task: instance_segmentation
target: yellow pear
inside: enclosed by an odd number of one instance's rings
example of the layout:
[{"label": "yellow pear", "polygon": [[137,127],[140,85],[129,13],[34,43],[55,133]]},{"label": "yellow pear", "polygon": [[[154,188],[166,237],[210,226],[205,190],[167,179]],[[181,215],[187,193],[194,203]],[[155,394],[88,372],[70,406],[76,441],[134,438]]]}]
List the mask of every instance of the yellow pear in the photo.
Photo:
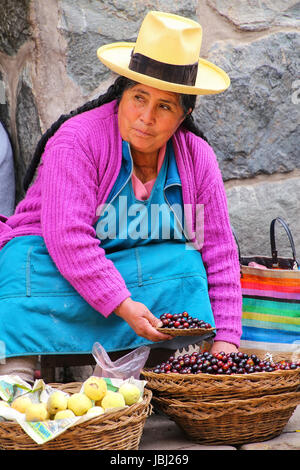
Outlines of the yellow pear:
[{"label": "yellow pear", "polygon": [[106,411],[100,406],[94,406],[88,410],[86,414],[87,415],[91,417],[99,416],[100,415],[104,413]]},{"label": "yellow pear", "polygon": [[68,401],[68,396],[61,391],[54,391],[49,397],[47,403],[47,408],[50,415],[54,415],[59,411],[65,410],[67,409]]},{"label": "yellow pear", "polygon": [[20,395],[22,396],[19,396],[12,402],[11,407],[12,408],[22,413],[25,413],[27,409],[31,404],[32,406],[32,401],[29,396],[25,395],[26,396]]},{"label": "yellow pear", "polygon": [[35,422],[40,421],[44,421],[48,419],[49,419],[49,414],[47,410],[47,405],[44,403],[32,403],[26,410],[25,416],[27,421]]},{"label": "yellow pear", "polygon": [[102,408],[105,410],[113,408],[118,408],[126,406],[126,404],[123,396],[121,393],[113,391],[108,391],[102,400],[101,403]]},{"label": "yellow pear", "polygon": [[72,410],[76,416],[81,416],[85,414],[93,405],[93,404],[89,397],[87,397],[84,393],[78,392],[79,393],[75,393],[68,398],[68,409]]},{"label": "yellow pear", "polygon": [[54,417],[55,420],[70,418],[76,417],[73,411],[69,409],[64,409],[66,410],[61,410],[56,413]]},{"label": "yellow pear", "polygon": [[129,383],[125,383],[120,386],[119,391],[123,396],[125,401],[126,405],[131,405],[138,402],[139,398],[141,397],[141,393],[139,389],[136,385]]},{"label": "yellow pear", "polygon": [[90,376],[84,383],[83,389],[85,394],[92,400],[102,400],[102,399],[105,395],[107,391],[107,386],[106,382],[103,378],[94,376]]}]

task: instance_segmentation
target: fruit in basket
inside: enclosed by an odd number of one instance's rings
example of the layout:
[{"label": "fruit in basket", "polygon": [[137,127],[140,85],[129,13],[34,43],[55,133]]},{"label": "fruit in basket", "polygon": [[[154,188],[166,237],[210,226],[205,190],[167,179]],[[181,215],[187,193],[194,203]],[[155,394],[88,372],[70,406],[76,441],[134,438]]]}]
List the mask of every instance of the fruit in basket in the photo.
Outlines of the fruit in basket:
[{"label": "fruit in basket", "polygon": [[32,401],[28,395],[21,395],[14,399],[14,400],[11,405],[11,409],[12,408],[22,413],[26,413],[27,408],[31,405],[32,405]]},{"label": "fruit in basket", "polygon": [[100,406],[94,406],[88,410],[86,414],[87,416],[94,417],[98,416],[104,413],[106,411]]},{"label": "fruit in basket", "polygon": [[120,386],[119,391],[123,396],[125,401],[126,405],[131,405],[137,403],[141,395],[139,388],[135,385],[130,383],[125,383]]},{"label": "fruit in basket", "polygon": [[201,373],[230,375],[235,374],[248,374],[260,372],[270,372],[284,368],[286,370],[292,370],[300,367],[300,364],[286,361],[283,368],[282,364],[273,362],[267,359],[261,360],[255,354],[249,355],[242,352],[236,352],[228,353],[222,352],[214,354],[207,352],[194,352],[191,354],[186,354],[176,357],[172,356],[166,361],[153,368],[154,373],[169,373],[192,374],[201,374]]},{"label": "fruit in basket", "polygon": [[27,422],[28,421],[35,422],[40,421],[44,421],[48,419],[49,418],[49,414],[47,409],[47,405],[44,403],[32,403],[26,410],[25,417]]},{"label": "fruit in basket", "polygon": [[[114,391],[108,390],[101,402],[101,406],[104,410],[116,408],[120,408],[126,406],[125,400],[122,394],[116,391]],[[96,402],[96,405],[98,405],[98,402]]]},{"label": "fruit in basket", "polygon": [[102,400],[105,395],[107,391],[107,385],[105,380],[101,377],[90,376],[86,381],[85,381],[83,386],[84,392],[91,400]]},{"label": "fruit in basket", "polygon": [[65,410],[67,409],[68,401],[68,396],[64,393],[63,392],[58,390],[58,391],[53,392],[49,397],[47,403],[47,408],[50,415],[54,415],[59,411]]},{"label": "fruit in basket", "polygon": [[162,328],[188,329],[193,329],[197,328],[206,329],[210,329],[213,327],[209,323],[197,318],[193,317],[186,312],[175,314],[165,313],[160,316],[160,319],[162,323]]},{"label": "fruit in basket", "polygon": [[81,392],[79,392],[72,394],[68,399],[68,409],[72,410],[76,416],[81,416],[85,414],[93,405],[92,401],[85,394]]},{"label": "fruit in basket", "polygon": [[54,417],[54,420],[64,419],[76,417],[73,411],[69,409],[65,409],[57,412]]}]

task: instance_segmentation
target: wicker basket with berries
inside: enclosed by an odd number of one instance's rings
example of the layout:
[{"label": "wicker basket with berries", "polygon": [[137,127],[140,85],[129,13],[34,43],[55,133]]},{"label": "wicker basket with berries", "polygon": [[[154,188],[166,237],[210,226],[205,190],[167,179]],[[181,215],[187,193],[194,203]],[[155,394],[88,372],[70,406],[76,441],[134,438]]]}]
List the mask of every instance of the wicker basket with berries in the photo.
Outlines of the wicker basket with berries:
[{"label": "wicker basket with berries", "polygon": [[273,438],[281,433],[300,401],[300,362],[293,362],[286,360],[275,362],[270,358],[263,359],[254,354],[250,355],[244,352],[227,353],[221,352],[217,354],[199,351],[188,354],[170,356],[168,360],[150,369],[143,370],[142,375],[153,394],[153,403],[156,408],[173,420],[192,441],[204,444],[230,444],[234,445],[265,440]]},{"label": "wicker basket with berries", "polygon": [[260,359],[257,355],[239,352],[226,354],[222,352],[215,354],[208,352],[194,352],[176,356],[170,356],[168,360],[150,369],[143,369],[142,374],[147,382],[147,387],[151,389],[154,395],[160,395],[178,398],[188,396],[193,400],[201,399],[202,400],[240,398],[240,399],[258,397],[266,394],[270,395],[279,393],[295,391],[300,384],[300,362],[281,361],[277,363],[264,359]]}]

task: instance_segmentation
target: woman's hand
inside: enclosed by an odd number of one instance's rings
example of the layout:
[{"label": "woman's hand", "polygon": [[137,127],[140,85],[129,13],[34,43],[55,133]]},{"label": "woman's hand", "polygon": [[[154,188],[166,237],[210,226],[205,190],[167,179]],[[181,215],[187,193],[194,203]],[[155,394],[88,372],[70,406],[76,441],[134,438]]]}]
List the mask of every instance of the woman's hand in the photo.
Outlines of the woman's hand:
[{"label": "woman's hand", "polygon": [[163,334],[157,331],[156,328],[162,326],[161,321],[152,314],[149,310],[143,303],[134,301],[130,298],[126,298],[115,310],[115,314],[124,319],[135,332],[139,336],[143,337],[151,341],[155,342],[167,340],[171,339],[172,337],[168,335]]},{"label": "woman's hand", "polygon": [[212,346],[210,352],[211,354],[223,352],[228,353],[234,352],[238,352],[238,349],[234,344],[223,341],[215,341]]}]

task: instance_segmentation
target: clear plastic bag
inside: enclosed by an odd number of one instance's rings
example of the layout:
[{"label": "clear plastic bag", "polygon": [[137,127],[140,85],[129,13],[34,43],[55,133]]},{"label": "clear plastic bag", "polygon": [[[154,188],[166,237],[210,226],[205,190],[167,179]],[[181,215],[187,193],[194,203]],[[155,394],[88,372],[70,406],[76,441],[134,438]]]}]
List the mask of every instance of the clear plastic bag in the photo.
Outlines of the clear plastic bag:
[{"label": "clear plastic bag", "polygon": [[148,358],[150,351],[150,347],[143,346],[136,349],[115,361],[111,361],[107,353],[99,342],[94,343],[92,353],[95,359],[96,363],[94,371],[94,375],[99,377],[118,378],[125,380],[131,377],[139,379],[141,370],[142,370]]}]

